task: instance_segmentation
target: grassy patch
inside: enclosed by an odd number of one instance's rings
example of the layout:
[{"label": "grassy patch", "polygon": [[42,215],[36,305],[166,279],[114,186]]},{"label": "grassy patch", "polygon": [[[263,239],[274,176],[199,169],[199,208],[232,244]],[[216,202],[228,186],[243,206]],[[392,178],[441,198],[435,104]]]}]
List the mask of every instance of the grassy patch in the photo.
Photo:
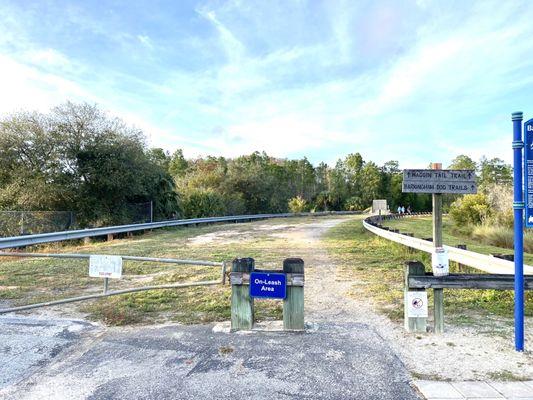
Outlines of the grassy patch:
[{"label": "grassy patch", "polygon": [[[394,320],[401,320],[403,316],[403,274],[404,262],[408,260],[417,260],[423,262],[430,271],[430,258],[428,254],[416,251],[378,237],[363,228],[360,220],[354,220],[336,226],[327,233],[325,241],[329,251],[340,265],[339,273],[347,279],[352,279],[354,283],[351,295],[358,298],[370,297],[379,310]],[[481,290],[445,290],[444,300],[447,320],[458,323],[471,323],[479,317],[491,315],[513,317],[513,291]],[[404,232],[412,232],[419,237],[431,237],[431,221],[426,219],[391,220],[391,226]],[[533,316],[533,294],[529,290],[526,295],[526,316]],[[445,227],[443,240],[448,244],[466,243],[463,239],[454,238]],[[481,249],[486,253],[493,249],[488,246],[469,244],[468,248],[474,251]],[[432,305],[432,290],[428,290],[429,302]],[[457,272],[457,266],[452,263],[451,272]],[[496,252],[503,252],[498,247]]]},{"label": "grassy patch", "polygon": [[[513,249],[514,245],[514,233],[513,229],[501,226],[483,225],[473,227],[470,235],[472,239],[482,242],[486,244],[508,249]],[[530,230],[526,230],[523,235],[524,243],[524,251],[528,253],[533,253],[533,232]]]},{"label": "grassy patch", "polygon": [[400,320],[403,316],[403,265],[406,260],[418,260],[427,264],[428,260],[427,255],[420,253],[412,253],[405,247],[382,239],[364,230],[360,218],[337,225],[327,232],[324,242],[328,250],[339,265],[339,274],[347,279],[355,281],[351,295],[358,298],[370,297],[377,308],[394,320]]},{"label": "grassy patch", "polygon": [[524,376],[520,376],[513,373],[507,370],[502,370],[504,371],[493,372],[489,373],[488,376],[490,380],[499,381],[528,381],[529,379],[528,377]]}]

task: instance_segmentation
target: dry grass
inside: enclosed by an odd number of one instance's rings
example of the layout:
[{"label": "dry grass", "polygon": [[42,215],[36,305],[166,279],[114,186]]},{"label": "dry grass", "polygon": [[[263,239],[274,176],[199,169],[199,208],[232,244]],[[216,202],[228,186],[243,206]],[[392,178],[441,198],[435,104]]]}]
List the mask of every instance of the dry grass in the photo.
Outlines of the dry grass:
[{"label": "dry grass", "polygon": [[[514,243],[514,233],[512,229],[506,227],[487,225],[480,225],[473,228],[471,235],[473,239],[479,240],[484,243],[490,245],[508,249],[513,249]],[[533,232],[526,230],[524,233],[524,252],[533,253]]]},{"label": "dry grass", "polygon": [[[358,219],[338,225],[328,231],[325,242],[330,253],[340,265],[343,276],[361,284],[355,285],[352,295],[359,298],[368,297],[372,298],[377,308],[394,320],[403,319],[403,268],[405,260],[417,260],[423,262],[429,272],[431,266],[429,255],[422,252],[410,251],[405,247],[378,237],[365,230]],[[512,317],[514,300],[513,291],[487,290],[454,290],[445,290],[445,304],[446,314],[458,324],[467,317],[469,325],[474,322],[468,316],[473,315],[487,316],[492,315]],[[395,228],[401,227],[402,231],[417,232],[422,237],[431,236],[427,229],[431,230],[431,221],[426,219],[407,219],[390,221]],[[526,316],[533,316],[533,292],[529,290],[526,294]],[[468,269],[459,271],[456,263],[451,263],[450,270],[455,273],[475,272]],[[480,247],[486,251],[498,252],[498,247]],[[445,236],[451,241],[451,235],[448,230]],[[454,242],[461,242],[461,239],[454,238]],[[477,247],[469,244],[468,249]],[[432,290],[429,290],[431,304]]]}]

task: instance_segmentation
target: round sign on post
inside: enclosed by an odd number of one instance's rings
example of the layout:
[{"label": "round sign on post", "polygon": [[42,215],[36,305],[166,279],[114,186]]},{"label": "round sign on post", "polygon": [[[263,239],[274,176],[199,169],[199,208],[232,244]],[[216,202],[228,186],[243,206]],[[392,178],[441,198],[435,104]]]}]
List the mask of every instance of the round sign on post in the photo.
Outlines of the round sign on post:
[{"label": "round sign on post", "polygon": [[445,276],[449,274],[449,259],[447,250],[441,247],[436,248],[432,254],[432,268],[434,276]]}]

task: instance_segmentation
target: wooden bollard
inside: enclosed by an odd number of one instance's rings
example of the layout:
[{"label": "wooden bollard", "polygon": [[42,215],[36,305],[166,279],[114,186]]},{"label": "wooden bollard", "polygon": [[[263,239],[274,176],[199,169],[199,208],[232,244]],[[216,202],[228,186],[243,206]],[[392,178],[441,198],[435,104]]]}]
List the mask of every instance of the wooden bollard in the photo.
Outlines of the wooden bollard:
[{"label": "wooden bollard", "polygon": [[404,270],[404,322],[405,329],[409,332],[419,332],[425,333],[427,324],[427,317],[409,317],[408,314],[409,307],[408,300],[408,291],[420,291],[424,292],[426,289],[409,289],[409,276],[414,275],[419,275],[417,276],[425,275],[425,269],[424,265],[420,262],[416,261],[409,261],[405,263]]},{"label": "wooden bollard", "polygon": [[[231,331],[244,330],[250,330],[253,328],[254,318],[254,309],[253,298],[251,298],[249,290],[249,283],[244,284],[241,277],[241,281],[232,281],[231,310]],[[232,272],[250,273],[254,270],[255,262],[253,258],[242,258],[233,260],[232,267]]]},{"label": "wooden bollard", "polygon": [[107,234],[107,241],[113,241],[115,236],[114,234],[110,233],[111,234]]},{"label": "wooden bollard", "polygon": [[[304,292],[303,281],[301,286],[287,286],[286,291],[286,297],[283,303],[283,321],[285,330],[305,330],[304,319]],[[304,274],[304,261],[300,258],[289,258],[284,260],[283,265],[283,272],[285,273]]]}]

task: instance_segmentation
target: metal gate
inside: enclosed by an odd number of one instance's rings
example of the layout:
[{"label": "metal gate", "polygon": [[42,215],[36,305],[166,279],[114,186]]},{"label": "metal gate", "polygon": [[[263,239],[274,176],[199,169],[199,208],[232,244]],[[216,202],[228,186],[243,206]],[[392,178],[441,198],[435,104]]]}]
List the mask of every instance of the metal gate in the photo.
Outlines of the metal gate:
[{"label": "metal gate", "polygon": [[197,286],[223,285],[225,282],[226,270],[226,266],[225,262],[217,262],[194,260],[184,260],[168,258],[162,258],[112,255],[78,254],[60,254],[38,253],[0,252],[0,257],[20,257],[43,258],[72,259],[84,259],[91,260],[91,256],[95,257],[115,257],[125,261],[151,262],[175,264],[190,266],[204,266],[220,268],[220,278],[215,280],[166,284],[162,285],[154,285],[115,290],[109,290],[109,277],[104,275],[100,278],[93,278],[103,280],[103,289],[102,293],[86,295],[57,300],[27,305],[0,309],[0,314],[62,304],[86,300],[96,299],[106,297],[124,294],[151,290],[183,288]]}]

